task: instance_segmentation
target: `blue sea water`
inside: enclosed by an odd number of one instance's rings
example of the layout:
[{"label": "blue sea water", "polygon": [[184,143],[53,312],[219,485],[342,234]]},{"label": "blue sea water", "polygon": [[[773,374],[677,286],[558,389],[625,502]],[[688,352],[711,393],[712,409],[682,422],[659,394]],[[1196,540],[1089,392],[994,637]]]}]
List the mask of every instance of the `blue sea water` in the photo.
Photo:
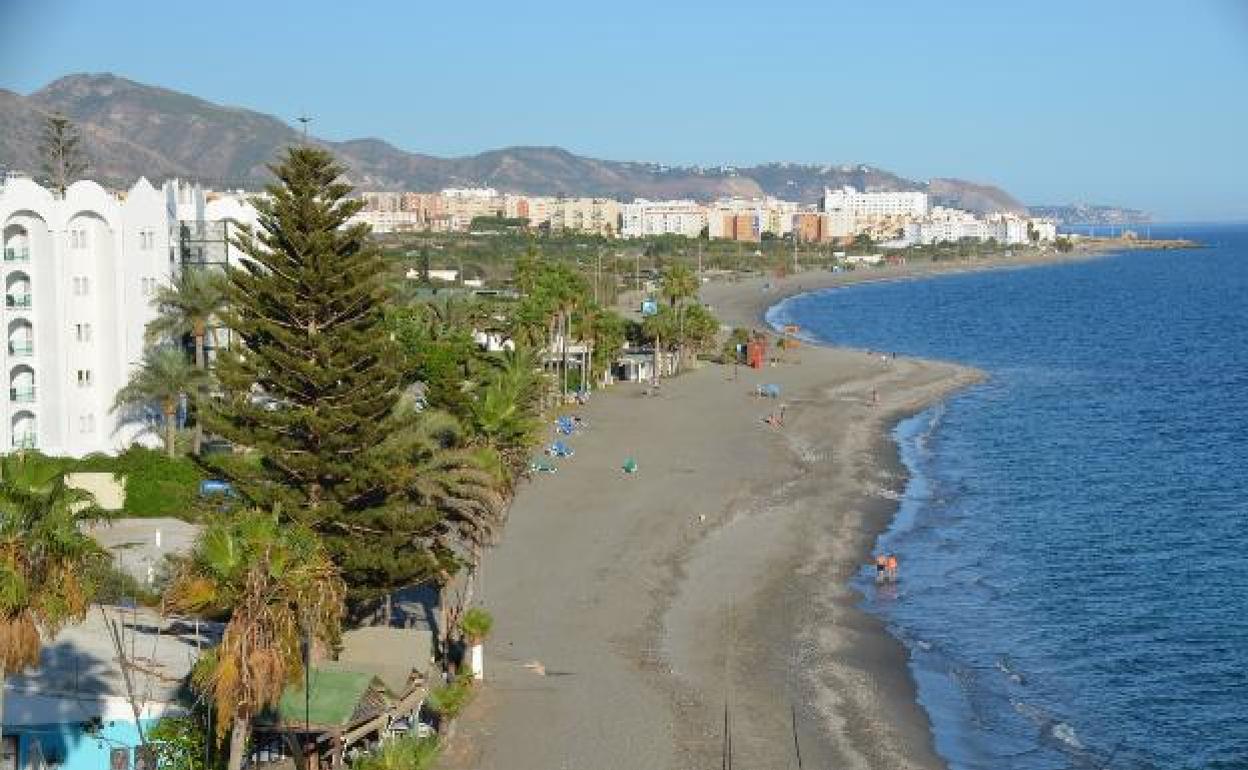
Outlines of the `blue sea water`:
[{"label": "blue sea water", "polygon": [[895,589],[876,589],[865,570],[858,580],[867,604],[909,648],[920,700],[931,716],[938,749],[954,769],[1040,768],[1248,768],[1248,306],[1248,226],[1170,228],[1152,227],[1153,235],[1196,237],[1211,248],[1190,251],[1135,251],[1090,262],[857,286],[802,295],[773,308],[769,321],[797,323],[817,338],[838,344],[958,361],[983,368],[991,379],[900,425],[896,434],[912,478],[896,520],[879,547],[899,554],[903,578]]}]

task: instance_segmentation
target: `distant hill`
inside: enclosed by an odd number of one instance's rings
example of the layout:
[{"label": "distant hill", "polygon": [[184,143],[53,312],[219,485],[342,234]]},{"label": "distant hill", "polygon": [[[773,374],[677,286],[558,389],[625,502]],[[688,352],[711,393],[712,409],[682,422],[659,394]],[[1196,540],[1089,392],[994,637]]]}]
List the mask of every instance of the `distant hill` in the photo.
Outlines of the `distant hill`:
[{"label": "distant hill", "polygon": [[1151,215],[1147,212],[1135,209],[1089,204],[1072,204],[1070,205],[1045,205],[1031,206],[1028,210],[1032,216],[1054,219],[1060,224],[1069,225],[1129,225],[1146,224],[1151,222]]},{"label": "distant hill", "polygon": [[[579,156],[557,147],[511,147],[460,158],[443,158],[403,151],[380,139],[366,138],[337,142],[313,139],[337,154],[348,167],[351,181],[361,189],[430,190],[459,186],[491,186],[503,191],[545,195],[594,195],[629,200],[635,197],[712,199],[723,196],[770,195],[808,203],[816,201],[825,187],[849,185],[865,190],[929,190],[936,203],[981,212],[1025,210],[1019,202],[998,187],[953,179],[935,179],[925,185],[873,167],[774,163],[745,168],[670,167],[649,163],[603,160]],[[299,134],[285,122],[259,112],[215,104],[187,94],[135,82],[109,74],[77,74],[64,77],[27,96],[0,90],[0,166],[37,172],[36,140],[44,113],[63,112],[80,125],[95,178],[121,187],[142,175],[156,182],[172,176],[195,179],[211,186],[256,189],[271,179],[265,166],[286,146],[299,140]]]}]

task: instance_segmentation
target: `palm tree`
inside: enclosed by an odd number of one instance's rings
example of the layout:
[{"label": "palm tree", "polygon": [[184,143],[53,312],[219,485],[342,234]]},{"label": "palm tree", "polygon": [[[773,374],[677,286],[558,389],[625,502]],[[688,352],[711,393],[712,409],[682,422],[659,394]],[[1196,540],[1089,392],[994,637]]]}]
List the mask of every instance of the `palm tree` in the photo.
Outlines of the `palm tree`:
[{"label": "palm tree", "polygon": [[[178,343],[186,336],[191,336],[194,343],[195,366],[201,370],[206,370],[205,340],[209,326],[226,305],[226,282],[223,274],[200,269],[183,269],[170,284],[159,287],[153,301],[157,315],[146,327],[146,337],[149,344],[166,341]],[[199,455],[203,434],[202,425],[197,419],[192,451]]]},{"label": "palm tree", "polygon": [[666,338],[669,342],[677,337],[677,324],[674,317],[675,311],[668,307],[661,306],[658,312],[645,318],[642,325],[642,333],[644,337],[652,340],[654,347],[654,380],[656,384],[660,376],[662,340]]},{"label": "palm tree", "polygon": [[685,345],[683,323],[684,319],[683,304],[688,300],[696,296],[698,289],[698,278],[689,267],[681,263],[676,263],[667,268],[662,278],[661,293],[667,299],[676,315],[676,325],[678,361],[683,364]]},{"label": "palm tree", "polygon": [[262,709],[277,703],[286,687],[300,681],[305,674],[300,646],[305,636],[331,647],[340,635],[345,585],[321,542],[312,531],[298,524],[280,523],[277,514],[255,511],[230,520],[216,520],[201,534],[191,555],[180,564],[164,596],[166,610],[228,617],[221,644],[203,657],[193,673],[194,686],[211,699],[219,716],[217,740],[231,730],[228,770],[240,770],[253,718]]},{"label": "palm tree", "polygon": [[498,365],[485,376],[485,384],[478,392],[472,407],[472,423],[477,432],[499,451],[510,465],[516,466],[520,453],[525,452],[537,427],[536,404],[542,398],[543,380],[537,373],[538,359],[534,352],[527,348],[517,348],[496,359]]},{"label": "palm tree", "polygon": [[668,267],[661,278],[661,292],[674,309],[680,303],[697,295],[698,283],[697,277],[689,267],[682,263],[676,263]]},{"label": "palm tree", "polygon": [[159,287],[153,300],[157,315],[146,327],[146,337],[149,344],[167,341],[178,342],[186,336],[193,337],[196,367],[206,369],[205,341],[209,326],[226,305],[226,286],[223,274],[201,269],[183,269],[170,284]]},{"label": "palm tree", "polygon": [[182,351],[171,347],[147,348],[141,365],[132,373],[130,380],[117,394],[112,409],[142,408],[154,403],[159,404],[164,419],[164,441],[168,457],[175,457],[176,413],[179,400],[184,394],[194,399],[200,386],[206,383],[208,378],[206,372],[191,365]]},{"label": "palm tree", "polygon": [[53,638],[65,624],[83,620],[93,596],[93,587],[83,577],[92,562],[105,556],[100,546],[79,530],[79,523],[104,516],[89,493],[68,487],[60,473],[34,455],[24,453],[0,458],[0,732],[3,724],[4,683],[7,676],[39,664],[42,638]]},{"label": "palm tree", "polygon": [[438,410],[401,415],[406,426],[388,440],[386,455],[396,460],[390,481],[391,491],[407,498],[412,504],[436,510],[440,516],[439,537],[445,539],[440,545],[449,550],[467,550],[474,553],[494,541],[505,509],[499,478],[494,474],[479,452],[468,447],[463,428],[453,415]]}]

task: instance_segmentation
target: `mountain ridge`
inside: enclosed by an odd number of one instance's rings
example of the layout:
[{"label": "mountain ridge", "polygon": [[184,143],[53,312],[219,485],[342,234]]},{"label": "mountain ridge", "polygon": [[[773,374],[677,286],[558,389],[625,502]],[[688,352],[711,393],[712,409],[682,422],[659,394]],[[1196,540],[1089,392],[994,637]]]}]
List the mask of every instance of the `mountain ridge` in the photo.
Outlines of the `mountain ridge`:
[{"label": "mountain ridge", "polygon": [[[448,187],[489,186],[503,191],[539,195],[591,195],[630,200],[636,197],[713,199],[719,197],[769,195],[810,204],[827,188],[849,185],[865,190],[925,190],[936,203],[983,213],[998,211],[1026,212],[1026,207],[1000,187],[946,177],[920,182],[868,165],[824,165],[774,162],[739,168],[671,167],[650,163],[589,158],[552,146],[513,146],[450,159],[406,150],[375,136],[337,141],[309,137],[309,141],[332,150],[348,168],[348,178],[360,189],[395,190],[435,190]],[[301,134],[280,119],[248,108],[222,105],[167,88],[147,85],[108,73],[65,75],[27,96],[0,89],[0,166],[36,172],[38,127],[45,113],[64,113],[79,125],[94,173],[103,181],[124,187],[141,175],[156,181],[173,176],[195,179],[212,186],[257,189],[272,178],[266,167],[285,146],[301,141]]]}]

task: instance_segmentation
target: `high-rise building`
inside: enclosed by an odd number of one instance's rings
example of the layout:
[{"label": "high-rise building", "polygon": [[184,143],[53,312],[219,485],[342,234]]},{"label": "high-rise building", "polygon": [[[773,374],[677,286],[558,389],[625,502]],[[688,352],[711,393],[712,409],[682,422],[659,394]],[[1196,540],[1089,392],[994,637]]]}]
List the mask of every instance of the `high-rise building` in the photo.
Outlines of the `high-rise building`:
[{"label": "high-rise building", "polygon": [[177,266],[171,235],[179,211],[202,214],[203,203],[166,196],[142,178],[122,198],[89,181],[77,181],[60,196],[24,177],[10,176],[0,188],[0,222],[3,226],[3,271],[7,343],[0,351],[8,386],[0,422],[0,443],[4,449],[37,448],[49,454],[79,456],[95,452],[116,452],[148,433],[155,415],[112,411],[113,400],[144,353],[144,326],[155,315],[150,301],[159,285],[167,283]]},{"label": "high-rise building", "polygon": [[619,233],[620,225],[620,206],[615,200],[600,198],[570,198],[555,200],[549,207],[549,225],[552,230],[567,230],[605,236],[613,236]]},{"label": "high-rise building", "polygon": [[909,217],[918,218],[926,216],[929,211],[929,199],[926,193],[915,191],[860,192],[849,186],[839,189],[826,189],[821,204],[821,210],[828,213],[843,212],[859,220],[876,219],[888,217]]},{"label": "high-rise building", "polygon": [[702,206],[690,200],[664,201],[652,201],[637,199],[632,203],[624,204],[621,208],[621,237],[632,238],[668,234],[681,235],[692,238],[699,237],[703,230],[708,225],[707,210]]}]

